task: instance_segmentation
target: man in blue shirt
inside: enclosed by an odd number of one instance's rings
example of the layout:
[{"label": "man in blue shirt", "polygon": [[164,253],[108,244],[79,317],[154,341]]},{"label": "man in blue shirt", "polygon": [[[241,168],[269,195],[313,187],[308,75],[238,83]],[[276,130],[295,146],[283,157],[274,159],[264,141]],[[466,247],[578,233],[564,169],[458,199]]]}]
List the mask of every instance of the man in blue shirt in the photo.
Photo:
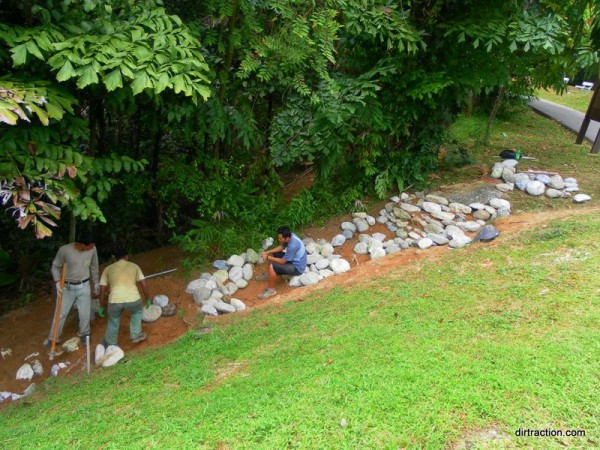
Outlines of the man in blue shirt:
[{"label": "man in blue shirt", "polygon": [[268,279],[269,283],[267,288],[259,294],[259,298],[263,299],[272,296],[276,294],[275,285],[277,275],[301,275],[306,270],[307,253],[304,244],[298,236],[290,231],[289,227],[282,226],[277,229],[277,237],[280,245],[261,254],[262,259],[269,263],[268,272]]}]

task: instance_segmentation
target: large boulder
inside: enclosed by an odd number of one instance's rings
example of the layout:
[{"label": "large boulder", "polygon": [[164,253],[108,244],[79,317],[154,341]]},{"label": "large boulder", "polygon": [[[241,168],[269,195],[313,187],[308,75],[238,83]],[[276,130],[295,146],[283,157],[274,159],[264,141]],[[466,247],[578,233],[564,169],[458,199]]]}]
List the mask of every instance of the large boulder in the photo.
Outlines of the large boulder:
[{"label": "large boulder", "polygon": [[344,259],[340,258],[335,260],[331,261],[330,266],[331,270],[336,274],[340,274],[349,271],[351,268],[349,262]]},{"label": "large boulder", "polygon": [[162,314],[162,309],[160,306],[156,305],[151,305],[143,308],[142,315],[142,320],[145,322],[153,322],[157,320]]}]

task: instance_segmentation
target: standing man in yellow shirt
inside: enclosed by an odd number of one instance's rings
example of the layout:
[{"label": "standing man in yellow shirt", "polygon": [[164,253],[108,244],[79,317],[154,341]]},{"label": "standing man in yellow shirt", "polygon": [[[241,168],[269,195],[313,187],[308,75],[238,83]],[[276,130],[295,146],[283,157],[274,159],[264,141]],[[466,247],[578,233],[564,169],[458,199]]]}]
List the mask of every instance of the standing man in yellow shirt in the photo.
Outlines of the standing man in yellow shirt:
[{"label": "standing man in yellow shirt", "polygon": [[147,302],[149,297],[145,278],[139,266],[128,261],[129,257],[126,251],[122,251],[117,255],[118,261],[105,268],[100,279],[100,302],[102,306],[106,305],[107,290],[110,291],[107,310],[108,316],[108,322],[103,341],[104,345],[117,345],[121,316],[124,310],[130,311],[130,338],[133,343],[141,342],[147,338],[147,334],[142,332],[141,324],[143,311],[143,303],[138,290],[139,285]]}]

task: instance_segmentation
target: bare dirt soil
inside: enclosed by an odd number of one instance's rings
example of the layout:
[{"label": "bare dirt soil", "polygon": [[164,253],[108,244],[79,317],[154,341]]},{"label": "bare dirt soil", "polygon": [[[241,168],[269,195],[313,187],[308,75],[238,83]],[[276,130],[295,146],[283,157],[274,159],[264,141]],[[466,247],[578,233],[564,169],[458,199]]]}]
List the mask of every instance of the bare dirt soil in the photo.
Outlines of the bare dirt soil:
[{"label": "bare dirt soil", "polygon": [[[85,371],[86,366],[85,349],[83,345],[73,353],[60,355],[51,362],[43,342],[49,331],[54,309],[54,300],[49,290],[37,301],[0,317],[0,350],[10,349],[13,353],[0,358],[0,391],[22,393],[31,382],[39,383],[49,377],[52,364],[70,361],[69,367],[60,372],[59,376]],[[162,346],[174,341],[192,327],[198,326],[198,308],[184,289],[197,274],[185,277],[182,271],[183,252],[176,247],[165,247],[131,257],[132,261],[139,265],[146,275],[174,268],[180,269],[173,274],[147,280],[151,295],[165,294],[177,308],[177,313],[170,317],[162,317],[155,322],[142,324],[149,339],[141,343],[131,344],[129,340],[129,323],[127,314],[122,318],[119,343],[128,357],[145,348]],[[261,301],[256,297],[267,286],[266,282],[251,281],[247,288],[238,291],[234,296],[245,302],[250,309],[292,301],[297,301],[314,292],[330,289],[335,286],[347,286],[361,283],[374,277],[384,276],[391,270],[401,266],[406,266],[422,259],[437,260],[445,257],[451,250],[446,246],[423,250],[411,248],[375,261],[370,261],[367,255],[354,255],[353,248],[357,241],[356,237],[335,250],[351,263],[352,271],[328,278],[317,285],[295,289],[288,286],[285,281],[279,279],[277,285],[278,295]],[[466,251],[479,251],[491,246],[498,246],[514,232],[534,227],[547,222],[590,210],[591,209],[563,210],[532,214],[518,214],[496,221],[495,225],[503,234],[492,243],[471,245]],[[325,226],[302,230],[301,236],[330,241],[332,237],[340,232],[339,223],[350,219],[349,215],[332,218]],[[32,362],[37,359],[43,364],[44,372],[42,376],[35,377],[30,381],[14,379],[18,369],[25,362]],[[92,323],[91,347],[92,359],[95,347],[100,341],[106,327],[106,318],[96,317]],[[61,342],[77,335],[77,311],[72,311],[65,325]],[[227,323],[232,318],[243,319],[245,312],[205,319],[205,324],[213,322]],[[380,232],[394,238],[384,225],[377,224],[369,229],[369,233]],[[267,267],[263,264],[255,268],[255,276]],[[381,204],[373,213],[381,209]]]}]

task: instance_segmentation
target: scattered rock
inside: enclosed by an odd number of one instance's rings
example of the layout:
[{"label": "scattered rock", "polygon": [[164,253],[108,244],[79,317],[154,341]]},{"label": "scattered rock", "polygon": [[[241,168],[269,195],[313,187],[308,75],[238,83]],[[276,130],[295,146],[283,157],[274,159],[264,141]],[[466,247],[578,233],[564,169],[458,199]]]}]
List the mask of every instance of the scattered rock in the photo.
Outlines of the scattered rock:
[{"label": "scattered rock", "polygon": [[105,347],[101,344],[97,344],[95,351],[95,356],[94,360],[96,365],[99,366],[102,364],[102,359],[104,356],[106,351]]},{"label": "scattered rock", "polygon": [[430,238],[423,238],[418,241],[418,244],[419,248],[423,249],[427,249],[431,247],[434,243]]},{"label": "scattered rock", "polygon": [[590,196],[586,194],[578,194],[573,197],[573,202],[576,203],[583,203],[591,200],[591,196]]},{"label": "scattered rock", "polygon": [[542,183],[538,181],[531,181],[526,185],[526,189],[527,193],[533,196],[538,196],[543,194],[545,190],[545,185]]},{"label": "scattered rock", "polygon": [[343,260],[342,258],[331,261],[330,266],[331,270],[336,274],[340,274],[346,272],[350,270],[350,264],[344,259]]},{"label": "scattered rock", "polygon": [[32,369],[34,373],[34,375],[39,376],[43,374],[43,367],[40,361],[39,360],[35,360],[32,364]]},{"label": "scattered rock", "polygon": [[[101,364],[104,368],[108,367],[113,366],[124,357],[124,352],[119,346],[115,345],[109,345],[106,349],[104,356],[101,359]],[[152,305],[155,306],[157,305]]]},{"label": "scattered rock", "polygon": [[165,295],[154,295],[152,303],[161,307],[165,307],[169,302],[169,300],[167,296]]},{"label": "scattered rock", "polygon": [[32,366],[28,363],[24,363],[18,370],[16,374],[16,379],[19,380],[25,380],[30,381],[33,376],[34,376],[34,372]]},{"label": "scattered rock", "polygon": [[81,341],[79,337],[73,337],[62,344],[62,348],[64,352],[70,353],[79,350],[79,345]]},{"label": "scattered rock", "polygon": [[142,320],[145,322],[153,322],[157,320],[162,314],[162,308],[156,305],[151,305],[148,307],[144,307],[142,313]]}]

